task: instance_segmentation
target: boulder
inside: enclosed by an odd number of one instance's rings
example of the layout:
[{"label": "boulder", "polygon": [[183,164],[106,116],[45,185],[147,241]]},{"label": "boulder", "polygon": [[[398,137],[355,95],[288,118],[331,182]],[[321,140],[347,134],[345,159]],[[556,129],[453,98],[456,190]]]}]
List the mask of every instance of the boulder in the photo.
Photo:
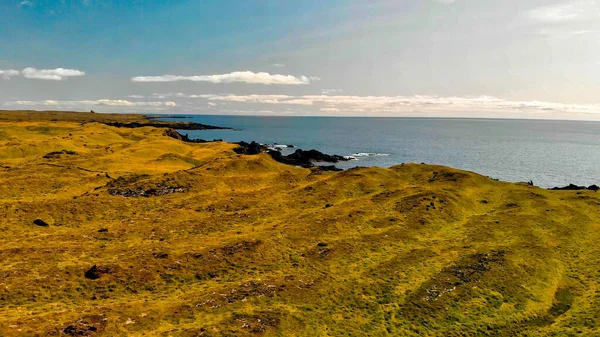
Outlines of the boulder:
[{"label": "boulder", "polygon": [[37,219],[33,221],[34,224],[41,227],[49,227],[49,224],[44,221],[40,219]]}]

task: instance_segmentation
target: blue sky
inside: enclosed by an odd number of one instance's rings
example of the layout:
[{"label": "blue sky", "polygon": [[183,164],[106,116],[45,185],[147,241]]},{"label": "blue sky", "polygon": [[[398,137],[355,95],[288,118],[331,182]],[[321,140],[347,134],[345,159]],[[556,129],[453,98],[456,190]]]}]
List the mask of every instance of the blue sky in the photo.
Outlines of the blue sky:
[{"label": "blue sky", "polygon": [[93,110],[111,112],[219,113],[228,114],[499,117],[527,118],[600,119],[600,0],[522,0],[518,1],[466,0],[227,1],[5,0],[0,3],[0,107],[10,109],[36,109]]}]

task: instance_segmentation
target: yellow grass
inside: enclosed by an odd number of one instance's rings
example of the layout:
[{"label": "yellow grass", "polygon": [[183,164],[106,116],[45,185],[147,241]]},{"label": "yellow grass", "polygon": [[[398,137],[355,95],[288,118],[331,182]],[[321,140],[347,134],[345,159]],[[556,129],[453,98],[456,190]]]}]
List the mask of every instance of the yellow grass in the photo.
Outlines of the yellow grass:
[{"label": "yellow grass", "polygon": [[[234,154],[230,143],[187,144],[164,135],[164,128],[118,129],[78,118],[53,121],[33,113],[19,122],[0,117],[0,336],[51,336],[84,331],[88,336],[386,336],[470,336],[474,335],[525,336],[598,336],[600,317],[600,195],[590,191],[550,191],[521,184],[498,182],[476,174],[433,165],[404,164],[389,169],[365,168],[327,174],[280,164],[265,155],[247,156]],[[186,188],[184,193],[135,198],[108,194],[108,190],[149,189],[161,186]],[[83,274],[94,265],[107,270],[98,280],[86,279]],[[64,150],[76,152],[43,159],[46,154]],[[38,218],[48,222],[48,228],[32,224]]]}]

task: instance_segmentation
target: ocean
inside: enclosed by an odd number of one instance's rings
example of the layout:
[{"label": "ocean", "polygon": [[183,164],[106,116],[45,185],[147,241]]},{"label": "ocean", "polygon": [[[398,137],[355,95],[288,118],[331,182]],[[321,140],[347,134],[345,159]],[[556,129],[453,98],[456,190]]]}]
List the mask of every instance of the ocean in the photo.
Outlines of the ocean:
[{"label": "ocean", "polygon": [[[372,166],[387,167],[410,162],[416,163],[439,164],[470,171],[505,181],[518,182],[533,181],[535,185],[543,187],[565,186],[571,183],[588,186],[594,184],[600,185],[600,122],[529,120],[420,118],[322,117],[283,117],[190,115],[188,119],[173,119],[167,118],[163,120],[191,121],[206,124],[236,128],[231,130],[179,131],[192,137],[210,140],[221,139],[229,142],[256,141],[265,144],[288,144],[305,150],[316,149],[325,153],[352,156],[355,160],[335,164],[341,168],[348,168],[356,166]],[[284,148],[285,152],[296,150]]]}]

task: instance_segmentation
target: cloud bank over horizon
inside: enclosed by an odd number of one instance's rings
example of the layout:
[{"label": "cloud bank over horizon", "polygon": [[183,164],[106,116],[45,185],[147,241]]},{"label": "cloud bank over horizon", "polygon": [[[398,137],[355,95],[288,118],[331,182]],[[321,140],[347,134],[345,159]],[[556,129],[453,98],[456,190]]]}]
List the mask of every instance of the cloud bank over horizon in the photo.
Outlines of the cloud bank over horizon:
[{"label": "cloud bank over horizon", "polygon": [[[511,101],[489,96],[461,97],[452,96],[445,97],[421,95],[407,96],[364,96],[342,95],[269,95],[253,94],[249,95],[217,94],[156,93],[149,96],[131,95],[136,101],[120,99],[112,100],[107,99],[70,101],[66,100],[22,101],[5,102],[3,106],[14,108],[31,107],[44,108],[64,108],[85,111],[94,106],[102,106],[104,112],[134,112],[141,108],[146,112],[163,112],[193,114],[213,114],[219,111],[224,111],[228,114],[259,115],[287,115],[294,114],[308,116],[350,116],[417,117],[421,116],[438,117],[502,118],[508,116],[514,118],[543,119],[573,119],[600,120],[600,104],[570,104],[536,101]],[[171,99],[168,101],[156,101],[156,99]]]}]

